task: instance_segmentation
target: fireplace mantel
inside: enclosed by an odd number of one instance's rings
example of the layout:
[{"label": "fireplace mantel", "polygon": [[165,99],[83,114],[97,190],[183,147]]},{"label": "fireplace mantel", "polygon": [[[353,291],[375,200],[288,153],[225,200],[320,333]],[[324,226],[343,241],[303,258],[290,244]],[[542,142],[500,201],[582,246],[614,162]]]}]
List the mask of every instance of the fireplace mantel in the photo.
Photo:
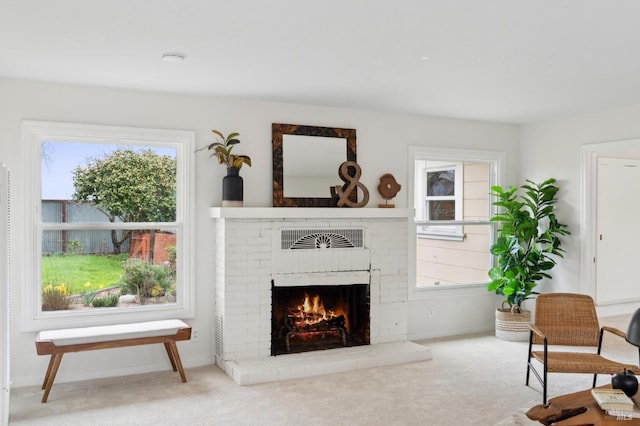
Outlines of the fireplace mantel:
[{"label": "fireplace mantel", "polygon": [[269,207],[210,207],[210,217],[214,219],[277,219],[316,218],[320,219],[331,218],[357,218],[370,219],[393,218],[404,218],[409,219],[415,216],[414,209],[398,208],[323,208]]}]

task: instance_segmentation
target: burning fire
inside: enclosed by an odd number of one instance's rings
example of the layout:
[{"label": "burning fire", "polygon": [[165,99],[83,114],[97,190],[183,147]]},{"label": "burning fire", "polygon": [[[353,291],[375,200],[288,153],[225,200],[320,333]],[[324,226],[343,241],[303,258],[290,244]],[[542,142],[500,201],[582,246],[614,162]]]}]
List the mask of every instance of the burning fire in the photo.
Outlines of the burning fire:
[{"label": "burning fire", "polygon": [[328,314],[330,318],[334,316],[332,311],[327,312],[324,307],[324,305],[319,295],[315,295],[312,299],[312,304],[308,294],[305,293],[305,298],[302,306],[298,306],[299,311],[305,314],[311,314],[322,319],[326,320]]},{"label": "burning fire", "polygon": [[332,309],[325,309],[324,304],[319,295],[310,296],[306,293],[302,304],[297,306],[297,312],[293,315],[295,319],[295,325],[300,328],[307,326],[319,324],[323,322],[331,321],[333,319],[341,316],[344,318],[345,322],[344,326],[347,331],[349,330],[348,317],[346,310],[340,308]]}]

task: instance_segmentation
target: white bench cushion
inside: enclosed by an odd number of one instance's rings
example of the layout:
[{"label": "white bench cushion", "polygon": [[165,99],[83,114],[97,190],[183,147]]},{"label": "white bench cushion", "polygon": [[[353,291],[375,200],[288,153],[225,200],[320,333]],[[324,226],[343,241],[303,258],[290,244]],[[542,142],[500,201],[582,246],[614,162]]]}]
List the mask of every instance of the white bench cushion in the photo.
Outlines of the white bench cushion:
[{"label": "white bench cushion", "polygon": [[164,320],[125,324],[54,330],[42,331],[38,333],[37,341],[50,341],[57,346],[62,346],[80,344],[95,343],[118,340],[172,335],[177,333],[179,329],[190,326],[180,320],[173,319],[169,320]]}]

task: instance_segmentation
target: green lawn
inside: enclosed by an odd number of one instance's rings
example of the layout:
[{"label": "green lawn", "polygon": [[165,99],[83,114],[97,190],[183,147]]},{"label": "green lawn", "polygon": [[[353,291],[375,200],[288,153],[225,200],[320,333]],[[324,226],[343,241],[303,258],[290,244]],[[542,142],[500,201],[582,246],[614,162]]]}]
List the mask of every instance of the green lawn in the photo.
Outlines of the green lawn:
[{"label": "green lawn", "polygon": [[121,262],[128,258],[128,253],[117,255],[78,255],[42,256],[42,287],[64,285],[70,294],[78,294],[84,291],[91,291],[116,285],[122,276]]}]

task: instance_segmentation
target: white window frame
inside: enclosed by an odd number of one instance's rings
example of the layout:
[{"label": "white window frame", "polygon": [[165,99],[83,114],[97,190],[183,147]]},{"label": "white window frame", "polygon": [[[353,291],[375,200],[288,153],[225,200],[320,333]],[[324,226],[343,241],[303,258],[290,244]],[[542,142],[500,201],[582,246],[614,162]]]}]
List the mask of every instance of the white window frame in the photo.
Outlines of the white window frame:
[{"label": "white window frame", "polygon": [[[416,202],[416,218],[426,222],[439,223],[447,223],[441,220],[432,220],[429,216],[429,210],[426,206],[430,201],[451,200],[455,202],[455,216],[454,221],[459,221],[462,219],[463,205],[463,183],[464,179],[463,170],[463,163],[459,162],[434,162],[429,160],[424,162],[425,164],[423,170],[420,174],[422,178],[420,184],[421,191],[419,196],[421,202]],[[428,173],[433,172],[447,170],[454,169],[455,179],[454,196],[428,196]],[[447,239],[462,241],[464,237],[462,230],[462,225],[425,225],[417,230],[420,237],[424,238]]]},{"label": "white window frame", "polygon": [[[430,224],[419,219],[415,193],[420,184],[417,179],[421,178],[416,172],[416,160],[464,163],[469,162],[485,162],[491,165],[489,186],[497,185],[504,186],[505,161],[506,153],[499,151],[445,148],[424,146],[409,146],[407,170],[408,174],[408,199],[409,207],[416,210],[416,216],[414,222],[409,221],[409,246],[408,250],[409,264],[409,272],[408,287],[410,299],[415,300],[433,297],[434,291],[443,296],[449,294],[458,296],[461,292],[472,294],[479,291],[486,294],[485,283],[462,284],[454,286],[444,286],[416,287],[416,239],[418,235],[417,230],[418,226]],[[479,224],[489,224],[493,226],[493,222],[473,221],[461,221],[453,221],[452,225]],[[490,215],[493,216],[497,210],[491,203]],[[496,238],[494,232],[491,238]]]},{"label": "white window frame", "polygon": [[[193,318],[195,314],[195,285],[193,277],[194,238],[193,234],[195,172],[194,168],[195,132],[189,131],[38,121],[22,121],[22,138],[26,191],[25,209],[28,214],[25,221],[25,284],[22,288],[23,306],[23,319],[22,330],[35,331],[46,329],[96,325],[174,318]],[[104,144],[116,144],[124,146],[161,146],[175,148],[177,165],[176,186],[176,222],[155,224],[149,223],[143,227],[169,227],[177,229],[177,262],[179,266],[177,272],[176,303],[170,304],[146,305],[139,307],[53,311],[41,311],[41,236],[43,230],[54,229],[60,225],[43,223],[41,211],[41,144],[46,141],[63,142],[78,142]],[[76,225],[82,228],[111,229],[110,223]],[[135,228],[142,229],[139,223]]]}]

